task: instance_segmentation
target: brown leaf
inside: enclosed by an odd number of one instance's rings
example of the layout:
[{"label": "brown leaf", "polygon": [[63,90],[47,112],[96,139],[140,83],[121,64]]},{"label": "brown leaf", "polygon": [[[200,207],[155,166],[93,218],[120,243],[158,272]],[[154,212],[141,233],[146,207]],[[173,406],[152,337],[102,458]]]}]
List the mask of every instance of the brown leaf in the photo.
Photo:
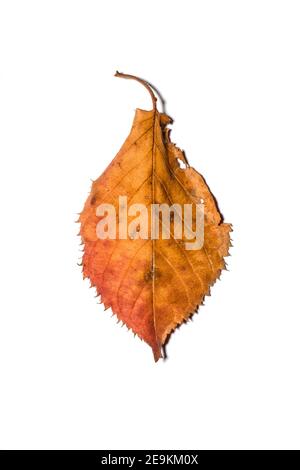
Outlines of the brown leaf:
[{"label": "brown leaf", "polygon": [[[116,76],[135,79],[144,85],[152,96],[153,108],[150,112],[137,108],[131,131],[120,151],[105,171],[92,185],[91,191],[80,217],[81,228],[80,233],[84,244],[83,267],[84,276],[89,278],[106,308],[110,307],[116,316],[152,347],[155,360],[161,358],[161,349],[171,332],[194,313],[225,266],[224,257],[228,254],[230,225],[222,223],[222,219],[213,196],[201,175],[188,165],[183,152],[170,142],[168,125],[172,120],[165,114],[159,113],[156,108],[156,98],[148,83],[133,76],[121,74],[117,72]],[[180,239],[176,239],[172,230],[172,221],[169,229],[164,225],[165,234],[169,234],[169,239],[164,239],[161,231],[158,239],[99,239],[97,235],[97,225],[100,219],[96,212],[100,204],[109,203],[115,207],[118,221],[117,228],[126,230],[133,218],[128,217],[127,223],[124,213],[125,208],[119,207],[119,196],[127,196],[127,206],[137,203],[143,204],[149,209],[151,204],[178,204],[182,207],[186,204],[197,204],[204,203],[204,243],[201,249],[191,250],[185,249],[189,241],[185,235]],[[179,159],[187,166],[184,170],[180,167]],[[151,225],[151,211],[149,210],[148,224]],[[174,210],[173,218],[178,215]],[[183,216],[180,223],[183,225]]]}]

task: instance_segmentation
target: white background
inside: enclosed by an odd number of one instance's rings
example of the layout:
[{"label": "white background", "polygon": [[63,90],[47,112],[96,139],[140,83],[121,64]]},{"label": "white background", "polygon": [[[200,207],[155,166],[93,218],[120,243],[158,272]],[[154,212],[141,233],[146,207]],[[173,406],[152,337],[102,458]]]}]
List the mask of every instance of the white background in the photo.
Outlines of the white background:
[{"label": "white background", "polygon": [[[64,448],[133,449],[300,448],[300,374],[299,241],[300,81],[300,3],[296,1],[86,1],[0,1],[0,189],[1,193],[0,406],[0,448]],[[234,224],[232,256],[228,260],[229,271],[224,273],[196,317],[173,334],[167,350],[170,359],[154,364],[150,348],[121,326],[99,305],[76,263],[80,256],[75,220],[89,191],[90,184],[109,164],[129,132],[135,107],[150,108],[152,103],[141,85],[112,77],[116,69],[146,78],[157,86],[167,101],[167,111],[175,120],[172,136],[191,162],[205,177],[218,200],[226,221]]]}]

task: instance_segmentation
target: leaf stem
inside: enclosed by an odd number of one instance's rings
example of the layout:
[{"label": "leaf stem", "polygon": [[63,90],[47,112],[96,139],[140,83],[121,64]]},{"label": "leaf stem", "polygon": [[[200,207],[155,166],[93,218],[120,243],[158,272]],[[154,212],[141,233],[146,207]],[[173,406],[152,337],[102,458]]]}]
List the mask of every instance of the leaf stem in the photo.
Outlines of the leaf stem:
[{"label": "leaf stem", "polygon": [[128,74],[124,74],[120,72],[116,71],[115,76],[116,77],[127,79],[132,79],[137,81],[143,85],[148,91],[150,94],[152,101],[153,106],[153,110],[156,110],[156,103],[157,99],[149,83],[146,81],[140,78],[133,75]]}]

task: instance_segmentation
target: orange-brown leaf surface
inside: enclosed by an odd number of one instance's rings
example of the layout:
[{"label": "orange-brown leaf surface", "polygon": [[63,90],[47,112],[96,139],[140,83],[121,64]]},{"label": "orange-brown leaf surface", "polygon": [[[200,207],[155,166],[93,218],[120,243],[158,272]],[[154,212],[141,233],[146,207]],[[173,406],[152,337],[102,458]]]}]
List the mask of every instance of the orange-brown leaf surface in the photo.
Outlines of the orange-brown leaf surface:
[{"label": "orange-brown leaf surface", "polygon": [[[228,253],[230,225],[223,223],[215,201],[202,176],[189,166],[183,152],[170,142],[168,126],[172,120],[165,114],[159,113],[156,107],[156,99],[149,84],[135,77],[116,73],[123,78],[132,78],[143,84],[151,94],[154,108],[150,111],[137,109],[130,133],[119,152],[104,172],[92,185],[91,191],[79,219],[81,224],[80,233],[84,244],[83,265],[83,274],[91,281],[106,308],[110,307],[116,316],[152,348],[155,360],[160,359],[162,347],[173,330],[192,315],[208,293],[212,284],[216,281],[225,265],[224,258]],[[185,238],[176,239],[170,227],[170,238],[165,239],[160,235],[158,239],[118,239],[101,239],[97,237],[96,229],[99,218],[96,213],[96,209],[100,204],[109,203],[116,207],[118,224],[122,224],[119,208],[119,196],[127,196],[128,205],[139,203],[149,207],[153,204],[196,204],[201,201],[204,205],[204,243],[200,250],[187,250],[185,246]],[[186,168],[180,168],[179,159],[186,164]]]}]

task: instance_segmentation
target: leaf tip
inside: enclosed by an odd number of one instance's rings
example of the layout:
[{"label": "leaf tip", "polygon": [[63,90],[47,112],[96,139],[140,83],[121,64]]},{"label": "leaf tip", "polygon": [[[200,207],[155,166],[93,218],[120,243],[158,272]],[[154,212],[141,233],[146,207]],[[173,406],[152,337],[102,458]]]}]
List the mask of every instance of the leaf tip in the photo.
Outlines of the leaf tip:
[{"label": "leaf tip", "polygon": [[163,358],[162,352],[161,349],[161,344],[157,342],[155,346],[152,346],[152,349],[155,363],[156,361],[157,363],[159,359]]}]

